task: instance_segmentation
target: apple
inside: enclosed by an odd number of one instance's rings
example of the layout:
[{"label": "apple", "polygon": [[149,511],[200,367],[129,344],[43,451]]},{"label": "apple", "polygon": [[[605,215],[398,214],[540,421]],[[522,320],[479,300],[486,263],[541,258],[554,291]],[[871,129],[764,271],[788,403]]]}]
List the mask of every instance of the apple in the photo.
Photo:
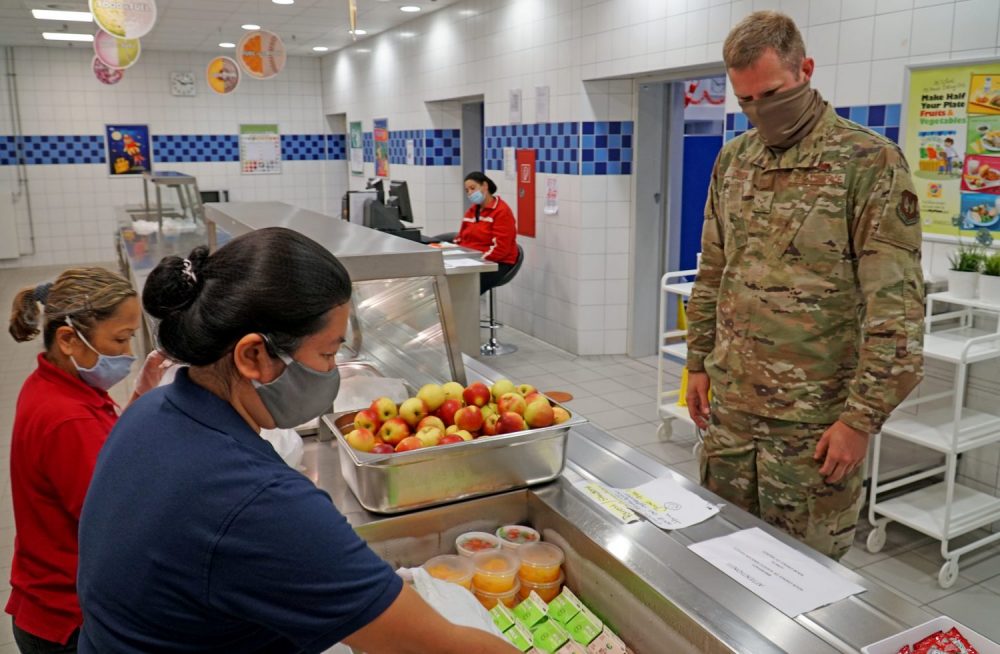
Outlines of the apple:
[{"label": "apple", "polygon": [[523,415],[526,408],[525,398],[516,392],[510,392],[500,397],[498,404],[498,408],[501,415],[505,413],[511,412]]},{"label": "apple", "polygon": [[446,430],[446,426],[442,419],[433,415],[429,415],[420,421],[417,426],[418,431],[428,426],[432,426],[437,428],[444,434]]},{"label": "apple", "polygon": [[449,425],[445,430],[445,435],[449,435],[454,434],[461,430],[459,428],[457,425]]},{"label": "apple", "polygon": [[353,449],[364,452],[371,452],[376,444],[375,436],[369,429],[363,428],[359,428],[350,432],[346,437],[346,441]]},{"label": "apple", "polygon": [[559,424],[565,422],[570,419],[570,413],[565,409],[561,407],[553,407],[554,420],[554,424]]},{"label": "apple", "polygon": [[390,454],[394,452],[395,448],[391,445],[387,443],[383,442],[379,442],[372,448],[372,453],[377,454]]},{"label": "apple", "polygon": [[424,446],[422,441],[417,436],[411,436],[406,438],[405,438],[396,445],[395,452],[405,452],[423,448]]},{"label": "apple", "polygon": [[538,399],[547,399],[543,394],[536,390],[537,391],[533,391],[526,395],[524,397],[526,404],[529,404],[534,401]]},{"label": "apple", "polygon": [[463,400],[463,395],[465,388],[457,382],[452,381],[444,384],[441,388],[445,396],[446,400],[455,400],[461,403]]},{"label": "apple", "polygon": [[425,447],[431,447],[438,444],[445,435],[443,431],[435,426],[427,426],[417,431],[416,437],[419,438]]},{"label": "apple", "polygon": [[454,435],[460,437],[464,441],[469,441],[474,440],[475,436],[467,430],[458,430]]},{"label": "apple", "polygon": [[454,424],[454,415],[462,406],[462,401],[454,399],[446,399],[436,411],[436,416],[442,420],[446,426]]},{"label": "apple", "polygon": [[406,400],[399,406],[399,416],[406,421],[411,428],[415,428],[421,420],[429,415],[429,410],[427,404],[420,398],[413,397]]},{"label": "apple", "polygon": [[553,409],[544,397],[540,397],[527,405],[524,414],[525,423],[531,428],[539,428],[551,426],[554,422],[554,413]]},{"label": "apple", "polygon": [[516,391],[522,395],[522,396],[526,396],[532,392],[536,392],[536,388],[529,384],[522,384],[517,387]]},{"label": "apple", "polygon": [[355,428],[363,428],[372,432],[373,434],[378,432],[382,422],[379,418],[375,411],[369,408],[357,412],[355,416],[354,423]]},{"label": "apple", "polygon": [[516,391],[515,385],[508,379],[499,379],[492,385],[491,390],[493,401],[497,402],[501,396],[507,393]]},{"label": "apple", "polygon": [[395,418],[398,414],[396,404],[391,398],[383,396],[373,401],[370,408],[375,414],[379,421],[383,423],[391,418]]},{"label": "apple", "polygon": [[455,415],[455,424],[461,430],[466,430],[471,432],[475,432],[479,430],[483,423],[483,418],[481,410],[476,406],[471,405],[461,408]]},{"label": "apple", "polygon": [[460,436],[456,434],[451,434],[453,435],[448,435],[442,438],[439,442],[440,445],[445,445],[464,442],[464,439]]},{"label": "apple", "polygon": [[401,442],[404,439],[410,436],[411,432],[410,427],[404,419],[398,417],[387,419],[383,424],[379,431],[378,436],[385,442],[394,446]]},{"label": "apple", "polygon": [[463,398],[466,405],[480,407],[480,408],[489,402],[491,398],[491,392],[489,388],[481,382],[474,382],[463,391]]},{"label": "apple", "polygon": [[500,413],[497,404],[493,403],[485,404],[481,409],[485,420],[489,415],[497,415]]},{"label": "apple", "polygon": [[417,397],[425,402],[428,407],[429,411],[434,411],[438,409],[447,398],[441,386],[436,384],[426,384],[418,390]]},{"label": "apple", "polygon": [[497,434],[505,434],[526,430],[526,425],[523,418],[520,414],[513,412],[506,412],[501,415],[497,427]]},{"label": "apple", "polygon": [[493,436],[497,434],[497,428],[500,418],[500,414],[494,413],[484,419],[482,430],[482,434],[485,436]]}]

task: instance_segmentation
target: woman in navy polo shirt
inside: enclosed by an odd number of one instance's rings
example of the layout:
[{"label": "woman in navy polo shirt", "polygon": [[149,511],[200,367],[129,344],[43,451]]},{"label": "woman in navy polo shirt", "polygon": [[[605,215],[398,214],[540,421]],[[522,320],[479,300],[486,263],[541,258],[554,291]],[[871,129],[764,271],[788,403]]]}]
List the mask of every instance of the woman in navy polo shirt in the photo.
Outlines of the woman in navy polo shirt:
[{"label": "woman in navy polo shirt", "polygon": [[79,651],[87,653],[208,652],[321,652],[340,641],[367,652],[475,652],[512,654],[517,651],[492,634],[447,623],[360,540],[326,493],[285,463],[258,432],[267,428],[291,428],[329,409],[340,385],[335,356],[345,336],[352,284],[345,269],[327,249],[295,231],[270,227],[236,238],[213,254],[199,247],[187,258],[167,257],[151,272],[143,291],[143,307],[159,321],[158,342],[169,357],[191,366],[178,371],[174,383],[145,393],[124,413],[101,452],[81,518],[79,590],[84,619]]},{"label": "woman in navy polo shirt", "polygon": [[503,277],[517,261],[518,253],[516,242],[516,222],[511,209],[507,203],[496,195],[497,187],[495,183],[481,172],[471,172],[466,177],[464,182],[466,193],[472,204],[464,216],[460,231],[455,239],[456,244],[483,252],[483,259],[497,263],[498,271],[480,274],[480,284],[481,294],[485,293],[496,286]]},{"label": "woman in navy polo shirt", "polygon": [[54,281],[21,291],[14,299],[9,330],[15,340],[22,343],[42,334],[45,350],[37,356],[37,369],[26,379],[18,398],[11,443],[11,488],[17,534],[10,578],[11,594],[5,610],[13,616],[14,639],[22,653],[75,653],[82,617],[76,591],[77,559],[77,538],[81,509],[99,452],[118,418],[118,407],[106,391],[128,375],[132,364],[131,338],[140,325],[141,313],[136,291],[125,278],[101,268],[80,268],[65,271]]}]

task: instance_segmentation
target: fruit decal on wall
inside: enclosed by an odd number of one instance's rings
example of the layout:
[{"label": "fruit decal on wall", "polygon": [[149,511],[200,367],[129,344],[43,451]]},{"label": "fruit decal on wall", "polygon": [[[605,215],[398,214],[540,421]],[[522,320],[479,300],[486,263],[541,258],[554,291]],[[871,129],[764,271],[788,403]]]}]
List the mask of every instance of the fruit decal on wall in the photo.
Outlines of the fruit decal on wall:
[{"label": "fruit decal on wall", "polygon": [[264,30],[258,30],[247,34],[241,39],[237,47],[237,58],[244,71],[249,75],[257,79],[268,79],[274,77],[284,68],[286,61],[286,50],[281,39],[277,34]]},{"label": "fruit decal on wall", "polygon": [[89,7],[96,23],[102,30],[115,37],[126,39],[136,39],[141,38],[150,32],[154,27],[157,17],[157,8],[155,0],[89,0]]},{"label": "fruit decal on wall", "polygon": [[124,39],[113,36],[102,30],[98,30],[94,39],[94,50],[97,57],[107,66],[114,69],[127,69],[137,62],[141,54],[141,45],[139,39]]},{"label": "fruit decal on wall", "polygon": [[508,380],[500,379],[490,387],[477,381],[464,388],[456,382],[424,385],[415,396],[407,399],[398,406],[388,397],[376,398],[369,408],[356,412],[351,430],[345,437],[348,444],[357,451],[382,454],[420,449],[561,424],[570,419],[569,411],[561,407],[554,407],[546,396],[527,384],[516,386]]},{"label": "fruit decal on wall", "polygon": [[103,84],[108,85],[112,85],[116,84],[122,80],[124,76],[124,71],[111,68],[105,64],[95,55],[92,62],[92,69],[96,78]]}]

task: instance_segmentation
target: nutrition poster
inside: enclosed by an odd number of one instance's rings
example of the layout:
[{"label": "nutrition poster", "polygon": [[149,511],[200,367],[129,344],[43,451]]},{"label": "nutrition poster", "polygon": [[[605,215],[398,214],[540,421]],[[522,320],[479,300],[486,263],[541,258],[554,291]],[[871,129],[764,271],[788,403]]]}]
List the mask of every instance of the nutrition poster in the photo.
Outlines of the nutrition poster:
[{"label": "nutrition poster", "polygon": [[1000,60],[985,60],[979,62],[929,67],[919,66],[908,69],[908,88],[903,120],[902,143],[919,199],[924,233],[975,240],[988,245],[1000,230]]},{"label": "nutrition poster", "polygon": [[360,121],[350,122],[349,139],[349,158],[351,171],[352,175],[359,176],[363,176],[364,172],[364,159],[362,123]]},{"label": "nutrition poster", "polygon": [[374,145],[375,173],[376,177],[388,178],[389,174],[389,140],[388,119],[375,119],[373,135]]},{"label": "nutrition poster", "polygon": [[280,135],[277,124],[245,124],[240,126],[240,133],[239,137],[241,173],[246,175],[257,174],[281,174],[281,146]]}]

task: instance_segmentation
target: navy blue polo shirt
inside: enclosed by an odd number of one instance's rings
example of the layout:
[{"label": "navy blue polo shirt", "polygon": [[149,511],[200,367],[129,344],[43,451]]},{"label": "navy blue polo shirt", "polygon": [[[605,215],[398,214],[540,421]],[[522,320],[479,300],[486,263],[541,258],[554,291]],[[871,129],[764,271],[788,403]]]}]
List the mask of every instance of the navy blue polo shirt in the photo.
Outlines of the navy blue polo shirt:
[{"label": "navy blue polo shirt", "polygon": [[85,621],[78,650],[83,653],[168,652],[321,652],[380,616],[401,592],[402,582],[392,569],[366,546],[324,493],[307,478],[286,465],[268,442],[255,433],[229,404],[191,381],[183,368],[173,384],[149,392],[128,408],[115,426],[99,456],[80,519],[78,591]]}]

